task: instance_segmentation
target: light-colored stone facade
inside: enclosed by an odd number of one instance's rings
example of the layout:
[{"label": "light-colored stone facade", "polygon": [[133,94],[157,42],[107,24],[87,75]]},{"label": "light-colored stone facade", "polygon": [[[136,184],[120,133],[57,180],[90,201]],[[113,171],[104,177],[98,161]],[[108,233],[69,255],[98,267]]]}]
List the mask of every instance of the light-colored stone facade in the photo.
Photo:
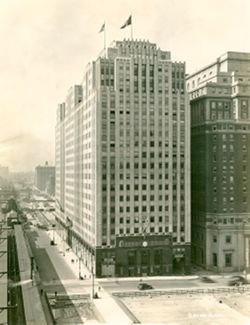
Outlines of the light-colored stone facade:
[{"label": "light-colored stone facade", "polygon": [[[190,264],[190,126],[189,111],[185,86],[185,64],[171,61],[170,52],[160,50],[155,44],[143,41],[128,41],[115,42],[93,62],[88,65],[84,73],[81,85],[72,87],[65,102],[59,105],[56,132],[56,196],[58,204],[57,214],[59,223],[66,228],[66,238],[82,254],[87,264],[91,263],[90,253],[96,253],[96,272],[97,276],[121,275],[162,274],[171,273],[174,268],[188,268]],[[165,236],[166,242],[162,243]]]}]

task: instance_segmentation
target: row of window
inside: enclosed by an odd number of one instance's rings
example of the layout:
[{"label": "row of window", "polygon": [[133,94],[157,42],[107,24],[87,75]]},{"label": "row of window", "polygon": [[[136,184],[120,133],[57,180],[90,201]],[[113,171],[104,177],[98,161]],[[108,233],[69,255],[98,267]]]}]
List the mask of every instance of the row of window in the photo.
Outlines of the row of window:
[{"label": "row of window", "polygon": [[[225,253],[224,258],[224,263],[225,267],[232,267],[232,253]],[[217,253],[213,253],[213,266],[217,267],[218,265],[218,260]]]},{"label": "row of window", "polygon": [[[227,244],[231,244],[232,242],[232,236],[230,235],[226,235],[224,238],[225,243]],[[217,243],[218,238],[217,237],[216,235],[213,235],[213,243]]]},{"label": "row of window", "polygon": [[[120,184],[119,187],[120,191],[127,190],[132,190],[136,191],[141,190],[151,190],[153,191],[158,189],[159,190],[168,190],[169,188],[169,184],[157,184],[159,185],[152,184],[146,185],[148,184],[135,184],[131,186],[130,184]],[[174,191],[177,190],[177,185],[175,184],[173,184],[172,188]],[[103,187],[103,191],[105,191],[107,190],[107,186],[105,184]],[[180,187],[181,190],[184,190],[184,184],[181,184]],[[116,186],[112,187],[114,185],[111,185],[112,189],[111,187],[111,191],[116,189]],[[116,198],[112,196],[111,196],[110,199],[111,201]],[[103,175],[103,178],[106,179],[106,175]],[[104,197],[105,199],[105,196]]]}]

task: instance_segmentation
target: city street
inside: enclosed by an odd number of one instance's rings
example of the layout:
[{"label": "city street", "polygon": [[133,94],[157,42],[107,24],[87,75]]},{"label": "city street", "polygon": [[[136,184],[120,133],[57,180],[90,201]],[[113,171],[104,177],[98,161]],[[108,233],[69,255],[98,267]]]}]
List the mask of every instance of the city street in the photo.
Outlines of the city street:
[{"label": "city street", "polygon": [[109,292],[120,291],[124,291],[137,290],[137,287],[140,282],[145,282],[150,285],[157,290],[174,289],[197,288],[214,288],[223,286],[227,286],[229,280],[227,277],[217,276],[215,282],[209,283],[202,282],[201,278],[191,279],[167,279],[164,276],[163,279],[153,279],[151,278],[147,279],[146,277],[139,279],[141,278],[131,280],[127,279],[107,279],[99,281],[103,288]]},{"label": "city street", "polygon": [[[29,231],[27,233],[30,239],[30,242],[35,255],[41,279],[42,282],[48,292],[52,292],[55,290],[62,293],[64,290],[63,284],[67,283],[67,285],[73,287],[78,284],[76,277],[71,268],[64,259],[63,254],[68,252],[62,252],[58,246],[51,246],[50,243],[51,237],[48,231],[38,228],[38,225],[45,226],[49,229],[52,229],[48,223],[48,218],[52,223],[53,217],[53,212],[49,217],[46,213],[46,218],[41,212],[35,212],[37,214],[29,215],[29,219],[32,224]],[[217,287],[227,285],[229,280],[229,276],[216,276],[212,275],[211,277],[215,280],[210,282],[205,282],[201,280],[201,276],[185,277],[162,277],[162,280],[160,277],[124,278],[112,278],[98,279],[96,280],[107,292],[111,293],[115,291],[124,291],[137,290],[137,287],[140,282],[145,282],[151,285],[155,290],[195,288]],[[59,282],[58,276],[49,257],[49,253],[53,253],[53,258],[57,261],[64,271]],[[90,281],[86,280],[81,282],[81,287],[85,287],[89,289],[91,285]],[[51,233],[54,230],[50,230]]]},{"label": "city street", "polygon": [[[40,285],[50,296],[55,294],[59,295],[63,295],[79,293],[87,293],[91,294],[91,279],[83,280],[78,279],[79,262],[71,249],[64,249],[68,248],[67,244],[63,243],[56,232],[48,224],[48,218],[53,224],[53,216],[45,216],[39,213],[39,217],[37,214],[29,215],[29,222],[31,223],[26,230],[35,259],[40,279]],[[227,306],[221,306],[216,297],[212,297],[205,295],[198,297],[195,293],[191,299],[190,295],[184,294],[172,297],[171,302],[167,295],[159,297],[155,296],[153,300],[148,296],[137,297],[135,296],[120,298],[120,303],[125,305],[136,318],[144,322],[150,322],[157,319],[162,323],[164,318],[176,321],[180,324],[184,324],[188,320],[192,325],[197,321],[203,321],[203,314],[208,317],[212,316],[221,321],[227,318]],[[106,310],[106,319],[109,319],[110,315],[111,305],[115,301],[108,295],[117,292],[121,292],[132,291],[139,292],[137,287],[139,283],[144,282],[152,286],[154,291],[184,289],[216,288],[228,285],[231,275],[210,275],[200,272],[200,276],[195,275],[183,277],[181,276],[174,276],[131,278],[101,278],[95,280],[95,292],[100,287],[99,295],[101,299],[94,299],[95,308],[101,308],[102,312]],[[62,314],[58,320],[69,317],[68,315],[74,315],[74,321],[79,323],[84,319],[79,315],[85,312],[76,304],[71,306],[72,311]],[[184,312],[185,317],[178,318],[182,311],[180,307],[180,302],[184,302],[187,307]],[[195,299],[198,308],[192,309],[190,304],[192,299]],[[149,309],[158,313],[157,318],[152,318],[152,313],[146,314]],[[233,311],[229,313],[233,320],[240,315]],[[208,302],[211,306],[207,309],[203,307],[204,301]],[[52,237],[55,239],[56,245],[50,245]],[[164,311],[158,308],[158,303],[165,307]],[[93,321],[98,322],[97,317],[91,314]],[[91,309],[91,305],[85,307],[85,311]],[[166,311],[172,308],[172,316]],[[175,310],[172,305],[174,300],[176,304]],[[40,228],[46,225],[48,230]]]},{"label": "city street", "polygon": [[[199,280],[165,280],[167,279],[159,280],[147,280],[147,278],[142,278],[142,282],[146,282],[146,283],[151,285],[154,289],[158,289],[159,290],[163,289],[184,288],[199,287]],[[100,281],[101,284],[103,288],[109,292],[118,291],[133,290],[137,290],[137,286],[140,282],[140,278],[137,279],[139,280],[124,280],[120,279],[120,280]]]}]

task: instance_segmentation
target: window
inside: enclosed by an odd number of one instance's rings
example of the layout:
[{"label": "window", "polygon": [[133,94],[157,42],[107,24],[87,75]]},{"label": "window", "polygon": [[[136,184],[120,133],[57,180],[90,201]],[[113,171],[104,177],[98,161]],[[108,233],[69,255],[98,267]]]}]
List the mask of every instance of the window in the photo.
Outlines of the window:
[{"label": "window", "polygon": [[162,263],[163,255],[162,250],[158,249],[160,250],[156,250],[154,256],[154,264],[156,265],[160,265]]},{"label": "window", "polygon": [[231,236],[229,235],[227,235],[225,239],[226,243],[229,244],[231,243]]},{"label": "window", "polygon": [[225,256],[225,266],[227,267],[231,267],[232,265],[232,253],[226,253]]},{"label": "window", "polygon": [[136,256],[136,252],[134,251],[129,251],[128,254],[128,264],[129,266],[133,266],[135,263]]},{"label": "window", "polygon": [[142,251],[141,254],[141,263],[143,266],[148,265],[149,265],[149,252],[147,251]]},{"label": "window", "polygon": [[213,237],[213,242],[216,243],[217,243],[217,236],[215,234]]},{"label": "window", "polygon": [[216,108],[216,102],[212,101],[211,104],[211,108],[214,108],[212,109]]},{"label": "window", "polygon": [[215,253],[213,253],[213,266],[217,266],[217,254]]}]

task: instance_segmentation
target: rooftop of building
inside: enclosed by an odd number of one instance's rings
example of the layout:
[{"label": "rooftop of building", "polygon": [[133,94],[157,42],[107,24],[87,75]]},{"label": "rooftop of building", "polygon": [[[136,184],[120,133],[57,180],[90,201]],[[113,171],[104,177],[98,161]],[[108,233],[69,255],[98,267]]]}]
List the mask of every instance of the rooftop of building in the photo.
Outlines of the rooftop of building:
[{"label": "rooftop of building", "polygon": [[[187,80],[188,80],[197,75],[213,67],[214,66],[219,65],[226,61],[233,61],[231,60],[240,61],[244,61],[249,64],[249,66],[246,72],[250,73],[250,52],[242,52],[232,51],[228,51],[217,58],[216,60],[209,64],[199,69],[192,73],[187,76]],[[221,73],[226,72],[224,71],[220,71]]]},{"label": "rooftop of building", "polygon": [[169,60],[171,59],[171,55],[170,51],[166,51],[159,48],[156,44],[149,41],[150,40],[132,39],[125,39],[121,41],[115,40],[108,46],[102,50],[98,57],[105,58],[112,58],[115,56],[120,55],[122,56],[130,54],[141,54],[146,52],[146,54],[154,53],[158,53],[157,52],[162,54],[162,59],[165,60]]},{"label": "rooftop of building", "polygon": [[36,169],[47,168],[55,168],[55,166],[49,165],[49,164],[47,160],[43,166],[40,165],[36,166]]}]

